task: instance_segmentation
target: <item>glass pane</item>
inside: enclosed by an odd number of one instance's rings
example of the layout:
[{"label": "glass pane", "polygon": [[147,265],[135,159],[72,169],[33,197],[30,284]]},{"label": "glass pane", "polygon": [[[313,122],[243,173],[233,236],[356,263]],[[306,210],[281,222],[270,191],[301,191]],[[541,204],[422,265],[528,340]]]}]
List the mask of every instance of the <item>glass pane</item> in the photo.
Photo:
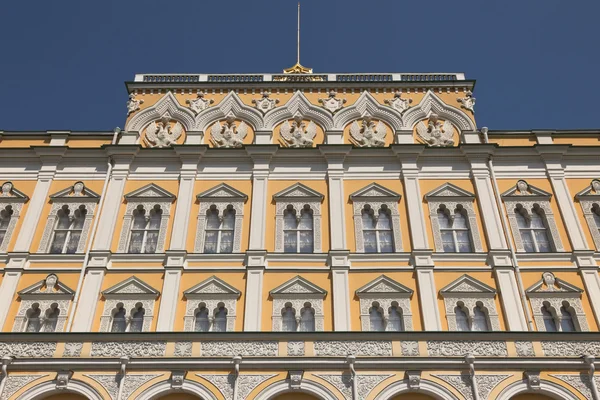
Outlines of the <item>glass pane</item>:
[{"label": "glass pane", "polygon": [[451,223],[449,217],[442,211],[438,211],[438,221],[440,228],[451,228]]},{"label": "glass pane", "polygon": [[121,308],[114,316],[111,331],[114,332],[125,332],[126,328],[125,311]]},{"label": "glass pane", "polygon": [[70,229],[81,230],[83,227],[85,221],[85,217],[84,216],[80,216],[80,217],[75,218],[72,222]]},{"label": "glass pane", "polygon": [[470,252],[472,251],[471,247],[469,231],[457,231],[456,234],[458,245],[458,251],[461,252]]},{"label": "glass pane", "polygon": [[531,227],[534,228],[545,228],[542,217],[537,213],[535,211],[531,213]]},{"label": "glass pane", "polygon": [[217,252],[217,246],[218,232],[216,231],[205,231],[205,236],[204,253],[213,254]]},{"label": "glass pane", "polygon": [[369,213],[365,212],[362,213],[362,218],[363,228],[366,229],[375,229],[375,223],[374,219]]},{"label": "glass pane", "polygon": [[538,245],[538,248],[540,252],[550,252],[551,248],[547,233],[545,229],[543,230],[536,230],[535,233],[535,238]]},{"label": "glass pane", "polygon": [[221,231],[220,253],[232,253],[233,247],[233,231]]},{"label": "glass pane", "polygon": [[300,234],[300,252],[303,253],[312,253],[313,251],[313,232],[311,231],[301,231]]},{"label": "glass pane", "polygon": [[383,253],[388,253],[393,252],[393,247],[392,232],[390,231],[380,231],[379,233],[380,247],[380,251]]},{"label": "glass pane", "polygon": [[55,332],[56,330],[57,325],[58,321],[59,311],[57,308],[57,310],[49,315],[44,323],[44,332]]},{"label": "glass pane", "polygon": [[389,312],[388,323],[386,329],[388,331],[403,331],[402,321],[401,314],[397,307],[390,307]]},{"label": "glass pane", "polygon": [[377,253],[376,232],[374,231],[363,231],[364,247],[365,252],[368,253]]},{"label": "glass pane", "polygon": [[154,211],[152,212],[151,213],[151,217],[149,223],[149,229],[153,229],[157,230],[160,228],[161,222],[161,213],[159,213]]},{"label": "glass pane", "polygon": [[133,224],[133,229],[145,229],[146,225],[146,219],[143,213],[138,210],[137,209],[134,213]]},{"label": "glass pane", "polygon": [[575,327],[573,321],[572,316],[568,310],[566,310],[564,306],[559,310],[561,311],[560,330],[564,332],[573,332],[575,331]]},{"label": "glass pane", "polygon": [[309,212],[303,211],[301,215],[300,221],[298,225],[298,229],[311,230],[313,229],[313,218],[311,214]]},{"label": "glass pane", "polygon": [[68,229],[71,224],[71,221],[67,213],[66,213],[61,210],[61,211],[58,212],[58,216],[57,229]]},{"label": "glass pane", "polygon": [[289,253],[296,253],[297,251],[297,232],[295,231],[288,231],[284,232],[284,252]]},{"label": "glass pane", "polygon": [[466,313],[459,307],[457,306],[455,309],[455,315],[457,330],[460,331],[470,331],[468,320]]},{"label": "glass pane", "polygon": [[456,252],[454,240],[453,233],[452,231],[441,231],[443,247],[444,252]]},{"label": "glass pane", "polygon": [[487,331],[489,330],[487,322],[487,318],[485,314],[480,308],[481,307],[475,307],[474,312],[472,330],[475,331]]},{"label": "glass pane", "polygon": [[383,318],[381,314],[377,309],[373,308],[372,308],[369,315],[370,319],[370,331],[383,331],[384,327]]},{"label": "glass pane", "polygon": [[5,230],[8,228],[11,218],[10,214],[7,213],[9,212],[3,211],[0,214],[0,230]]},{"label": "glass pane", "polygon": [[147,232],[147,236],[144,253],[155,253],[157,248],[158,236],[158,231],[149,231]]},{"label": "glass pane", "polygon": [[218,312],[216,313],[213,326],[213,331],[216,332],[225,332],[227,323],[226,317],[227,313],[225,309],[224,308],[220,308]]},{"label": "glass pane", "polygon": [[536,252],[535,247],[533,243],[533,237],[531,231],[527,230],[522,230],[520,231],[523,244],[524,248],[526,252]]},{"label": "glass pane", "polygon": [[209,210],[207,214],[206,227],[206,229],[219,229],[220,227],[220,223],[219,218],[217,214],[218,212],[215,210]]},{"label": "glass pane", "polygon": [[235,213],[232,211],[227,211],[224,215],[222,229],[232,230],[234,229],[235,221]]},{"label": "glass pane", "polygon": [[29,332],[39,332],[41,328],[41,322],[39,318],[40,317],[32,317],[28,319],[28,323],[26,331]]},{"label": "glass pane", "polygon": [[465,229],[467,228],[467,224],[466,219],[462,213],[457,211],[454,215],[453,228],[461,229]]},{"label": "glass pane", "polygon": [[296,229],[297,225],[297,223],[295,215],[290,211],[286,210],[284,214],[284,229]]},{"label": "glass pane", "polygon": [[299,331],[310,332],[316,331],[315,330],[315,328],[314,315],[312,311],[313,310],[307,309],[302,312],[300,324]]},{"label": "glass pane", "polygon": [[391,229],[390,219],[387,213],[380,211],[379,216],[377,223],[377,229],[383,229],[387,230]]},{"label": "glass pane", "polygon": [[6,231],[4,230],[0,230],[0,244],[2,244],[5,236],[6,235]]},{"label": "glass pane", "polygon": [[195,327],[195,331],[200,332],[208,332],[210,327],[210,325],[208,317],[208,310],[205,308],[201,308],[196,314]]},{"label": "glass pane", "polygon": [[81,232],[82,231],[72,231],[69,240],[69,242],[66,249],[66,253],[72,254],[77,252],[77,248],[80,240]]},{"label": "glass pane", "polygon": [[517,222],[519,228],[528,228],[529,226],[529,224],[526,218],[518,211],[517,212],[516,210],[515,215]]},{"label": "glass pane", "polygon": [[288,307],[285,310],[282,317],[282,331],[293,332],[297,330],[296,327],[296,321],[294,313],[294,310]]},{"label": "glass pane", "polygon": [[50,253],[55,253],[53,254],[62,253],[67,234],[67,232],[65,231],[56,231],[55,234],[53,242],[50,249]]},{"label": "glass pane", "polygon": [[142,332],[143,328],[143,318],[145,313],[144,309],[140,309],[139,311],[135,312],[132,318],[129,331],[132,332]]},{"label": "glass pane", "polygon": [[551,332],[556,332],[557,330],[556,324],[554,319],[552,315],[548,310],[546,307],[542,307],[541,310],[542,312],[545,329],[546,331]]},{"label": "glass pane", "polygon": [[596,226],[596,227],[600,228],[600,215],[599,215],[594,212],[591,214],[593,215]]}]

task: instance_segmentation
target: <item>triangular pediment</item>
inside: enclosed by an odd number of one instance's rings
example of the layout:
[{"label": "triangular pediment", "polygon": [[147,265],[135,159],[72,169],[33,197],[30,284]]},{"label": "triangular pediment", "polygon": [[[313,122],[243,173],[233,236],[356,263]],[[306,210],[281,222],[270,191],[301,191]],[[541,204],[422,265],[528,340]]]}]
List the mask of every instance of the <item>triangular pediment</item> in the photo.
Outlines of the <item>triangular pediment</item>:
[{"label": "triangular pediment", "polygon": [[174,200],[176,196],[155,184],[152,183],[129,193],[124,196],[127,200],[144,199],[163,199]]},{"label": "triangular pediment", "polygon": [[42,298],[47,297],[58,298],[62,297],[67,298],[72,298],[75,292],[72,289],[58,281],[58,277],[53,274],[49,274],[45,279],[41,280],[30,286],[18,292],[19,296],[23,299],[30,298]]},{"label": "triangular pediment", "polygon": [[237,298],[240,296],[241,292],[215,276],[213,276],[184,291],[185,298],[217,297],[230,297]]},{"label": "triangular pediment", "polygon": [[461,295],[470,294],[475,294],[483,296],[494,296],[496,292],[495,289],[465,274],[440,290],[441,296]]},{"label": "triangular pediment", "polygon": [[382,275],[369,283],[363,286],[356,291],[357,297],[375,295],[379,296],[384,295],[401,296],[408,297],[413,294],[413,290],[391,279],[384,275]]},{"label": "triangular pediment", "polygon": [[512,188],[502,193],[501,197],[506,198],[511,200],[515,200],[520,198],[535,199],[540,199],[549,200],[552,196],[552,194],[534,186],[529,184],[523,180],[519,180]]},{"label": "triangular pediment", "polygon": [[100,199],[100,195],[86,187],[82,182],[76,182],[76,183],[64,189],[49,196],[53,201],[59,200],[62,201],[66,200],[69,201],[79,201],[85,199],[97,201]]},{"label": "triangular pediment", "polygon": [[399,201],[401,196],[401,195],[380,185],[376,183],[373,183],[351,194],[350,197],[353,200],[360,198],[373,199],[381,199]]},{"label": "triangular pediment", "polygon": [[322,194],[300,183],[297,183],[275,194],[273,197],[276,200],[295,200],[293,199],[302,200],[316,200],[321,201],[324,197]]},{"label": "triangular pediment", "polygon": [[197,195],[198,200],[208,199],[215,200],[231,200],[246,201],[248,197],[247,195],[232,187],[224,183],[222,183]]},{"label": "triangular pediment", "polygon": [[474,200],[475,197],[474,194],[455,185],[451,183],[446,183],[431,191],[424,196],[426,200],[449,200],[448,198],[459,200],[463,199],[466,200]]},{"label": "triangular pediment", "polygon": [[279,286],[271,291],[270,293],[271,297],[302,296],[324,297],[328,292],[298,275],[292,279]]},{"label": "triangular pediment", "polygon": [[142,296],[147,297],[149,296],[154,297],[158,296],[159,292],[146,283],[134,276],[133,276],[109,288],[102,292],[105,297],[138,296]]},{"label": "triangular pediment", "polygon": [[576,194],[575,198],[578,200],[600,200],[600,180],[596,179],[591,181],[590,185],[583,190]]},{"label": "triangular pediment", "polygon": [[13,182],[4,182],[1,187],[0,196],[0,202],[20,202],[18,203],[26,202],[29,198],[27,195],[15,188]]},{"label": "triangular pediment", "polygon": [[542,297],[571,295],[580,296],[583,290],[559,278],[555,278],[553,274],[549,272],[545,272],[541,280],[540,280],[526,290],[527,295],[531,297]]}]

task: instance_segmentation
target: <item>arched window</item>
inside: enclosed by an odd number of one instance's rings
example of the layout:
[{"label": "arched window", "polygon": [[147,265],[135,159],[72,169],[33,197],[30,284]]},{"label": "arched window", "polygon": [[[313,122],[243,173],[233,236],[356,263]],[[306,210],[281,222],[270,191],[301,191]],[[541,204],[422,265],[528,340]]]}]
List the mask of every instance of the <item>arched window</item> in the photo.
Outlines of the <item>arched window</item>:
[{"label": "arched window", "polygon": [[394,251],[394,244],[392,227],[390,211],[384,203],[376,214],[370,205],[365,205],[362,211],[362,223],[363,229],[364,251],[367,253],[386,253]]},{"label": "arched window", "polygon": [[371,307],[369,311],[370,325],[370,331],[384,331],[385,329],[383,315],[378,302],[373,302]]},{"label": "arched window", "polygon": [[162,214],[162,210],[160,206],[156,205],[151,209],[149,213],[145,210],[143,205],[139,205],[133,212],[133,223],[131,231],[131,235],[129,249],[129,253],[139,254],[140,253],[155,253],[156,251],[161,223]]},{"label": "arched window", "polygon": [[53,303],[50,308],[46,311],[45,316],[43,330],[45,332],[55,332],[57,327],[58,319],[60,312],[60,310],[57,303]]},{"label": "arched window", "polygon": [[489,329],[488,321],[487,316],[482,304],[479,301],[476,306],[473,310],[472,331],[488,331]]},{"label": "arched window", "polygon": [[127,328],[126,314],[126,310],[124,308],[122,303],[118,304],[113,316],[112,323],[111,332],[126,332]]},{"label": "arched window", "polygon": [[470,328],[467,313],[462,302],[458,302],[454,310],[455,314],[457,330],[460,331],[470,331]]},{"label": "arched window", "polygon": [[232,253],[233,249],[233,243],[235,223],[235,211],[231,205],[224,211],[222,216],[218,216],[219,210],[213,205],[207,212],[206,226],[205,233],[204,252],[209,254],[220,253]]},{"label": "arched window", "polygon": [[440,228],[444,252],[472,252],[471,240],[468,222],[468,218],[464,209],[461,205],[458,205],[452,214],[445,205],[441,205],[438,210],[438,221]]},{"label": "arched window", "polygon": [[204,303],[201,303],[195,315],[195,332],[208,332],[210,329],[209,312]]},{"label": "arched window", "polygon": [[299,218],[297,215],[297,211],[289,204],[284,212],[283,220],[284,224],[283,230],[284,236],[284,252],[289,253],[312,253],[314,249],[313,214],[310,206],[306,205],[301,209]]},{"label": "arched window", "polygon": [[84,205],[79,206],[72,215],[68,205],[64,205],[57,213],[57,220],[52,242],[50,249],[50,252],[54,254],[67,253],[71,254],[77,252],[77,250],[87,211]]},{"label": "arched window", "polygon": [[573,317],[569,309],[571,308],[569,303],[565,301],[560,309],[560,330],[563,332],[572,332],[576,331],[576,329],[573,321]]},{"label": "arched window", "polygon": [[285,307],[282,311],[282,331],[289,332],[295,332],[297,329],[297,324],[296,320],[295,311],[291,305],[291,303],[286,303]]},{"label": "arched window", "polygon": [[600,231],[600,206],[596,203],[594,203],[592,207],[592,213],[593,217],[596,227],[596,229]]},{"label": "arched window", "polygon": [[212,331],[217,332],[225,332],[227,329],[227,310],[221,302],[215,311],[213,327]]},{"label": "arched window", "polygon": [[308,332],[315,332],[315,327],[314,310],[312,307],[311,303],[307,302],[301,310],[301,315],[300,322],[299,331]]},{"label": "arched window", "polygon": [[546,332],[555,332],[557,331],[557,327],[555,319],[552,310],[551,312],[551,307],[548,302],[544,302],[543,307],[542,305],[541,311]]},{"label": "arched window", "polygon": [[141,304],[139,304],[135,306],[137,307],[133,310],[131,321],[129,325],[129,329],[127,329],[131,332],[142,332],[144,319],[145,311]]},{"label": "arched window", "polygon": [[402,309],[398,306],[397,302],[392,302],[392,306],[389,308],[388,313],[389,313],[387,322],[386,331],[393,331],[397,332],[405,330],[404,329],[402,315]]},{"label": "arched window", "polygon": [[534,206],[529,214],[523,207],[518,205],[515,214],[524,249],[527,252],[548,252],[552,251],[551,245],[548,234],[543,215],[543,211],[538,207]]},{"label": "arched window", "polygon": [[0,245],[2,244],[6,236],[11,220],[13,214],[13,210],[11,205],[7,205],[5,208],[0,211]]},{"label": "arched window", "polygon": [[40,332],[42,325],[40,317],[41,311],[38,303],[34,303],[31,307],[26,313],[27,319],[26,332]]}]

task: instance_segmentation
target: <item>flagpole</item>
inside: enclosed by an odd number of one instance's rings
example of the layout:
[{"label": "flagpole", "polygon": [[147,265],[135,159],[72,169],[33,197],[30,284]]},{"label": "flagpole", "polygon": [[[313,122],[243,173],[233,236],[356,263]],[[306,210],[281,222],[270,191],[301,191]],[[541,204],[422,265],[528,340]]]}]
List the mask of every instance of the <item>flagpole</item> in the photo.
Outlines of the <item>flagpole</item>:
[{"label": "flagpole", "polygon": [[300,2],[298,2],[298,7],[297,26],[297,64],[300,64]]}]

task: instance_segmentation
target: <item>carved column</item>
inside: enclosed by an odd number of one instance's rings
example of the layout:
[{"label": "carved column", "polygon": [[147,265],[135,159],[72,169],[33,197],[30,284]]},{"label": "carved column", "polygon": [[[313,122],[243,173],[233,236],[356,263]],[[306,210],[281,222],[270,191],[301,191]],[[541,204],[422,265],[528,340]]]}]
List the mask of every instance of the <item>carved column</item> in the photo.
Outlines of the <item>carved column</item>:
[{"label": "carved column", "polygon": [[91,330],[95,315],[95,312],[100,295],[101,287],[106,271],[104,267],[99,268],[87,267],[86,273],[74,318],[71,330],[73,332],[90,332]]}]

